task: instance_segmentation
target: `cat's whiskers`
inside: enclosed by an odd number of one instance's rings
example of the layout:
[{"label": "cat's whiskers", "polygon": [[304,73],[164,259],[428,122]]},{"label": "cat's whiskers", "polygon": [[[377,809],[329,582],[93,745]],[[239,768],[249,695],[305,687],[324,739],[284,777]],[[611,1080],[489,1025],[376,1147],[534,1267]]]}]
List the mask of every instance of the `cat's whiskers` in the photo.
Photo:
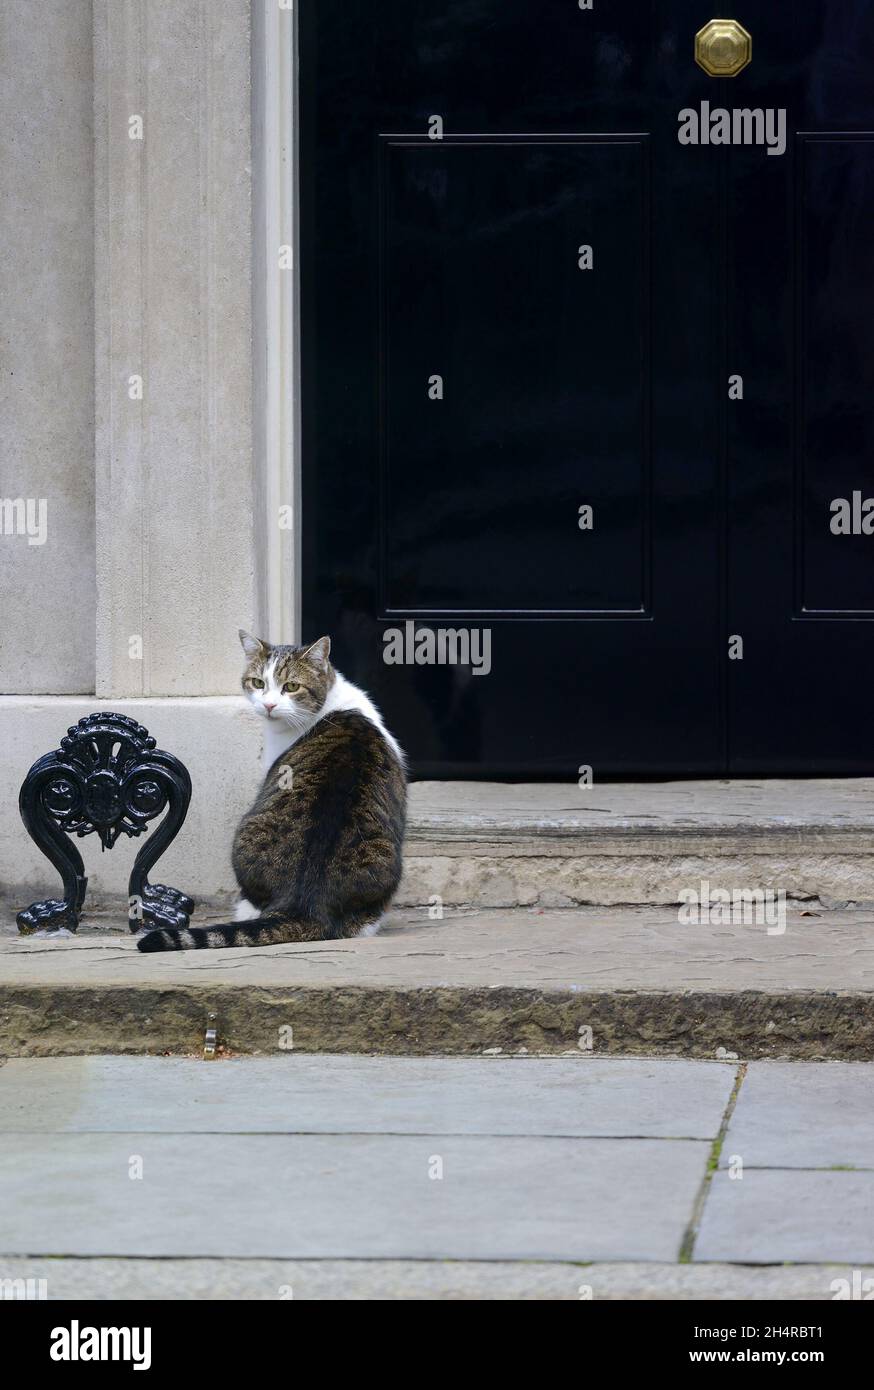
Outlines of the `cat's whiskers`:
[{"label": "cat's whiskers", "polygon": [[311,724],[315,722],[315,716],[308,711],[284,710],[280,712],[280,719],[294,730],[305,731]]}]

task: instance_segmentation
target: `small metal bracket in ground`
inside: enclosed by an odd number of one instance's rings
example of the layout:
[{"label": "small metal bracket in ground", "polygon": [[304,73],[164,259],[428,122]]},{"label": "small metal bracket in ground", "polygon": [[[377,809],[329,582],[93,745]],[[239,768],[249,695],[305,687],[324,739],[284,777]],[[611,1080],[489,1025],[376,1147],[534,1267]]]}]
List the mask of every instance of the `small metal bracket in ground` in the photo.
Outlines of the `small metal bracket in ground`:
[{"label": "small metal bracket in ground", "polygon": [[214,1059],[216,1055],[217,1035],[217,1015],[214,1013],[209,1013],[207,1017],[207,1026],[205,1032],[203,1051],[203,1060],[209,1060]]}]

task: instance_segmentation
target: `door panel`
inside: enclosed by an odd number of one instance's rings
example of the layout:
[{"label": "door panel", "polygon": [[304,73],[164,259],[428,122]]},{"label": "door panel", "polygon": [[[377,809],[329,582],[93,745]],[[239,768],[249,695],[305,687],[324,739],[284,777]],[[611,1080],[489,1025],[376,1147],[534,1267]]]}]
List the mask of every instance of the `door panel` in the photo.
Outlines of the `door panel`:
[{"label": "door panel", "polygon": [[[444,138],[443,142],[386,140],[384,149],[383,334],[379,357],[384,364],[383,615],[394,615],[624,612],[639,615],[647,612],[648,558],[649,153],[645,139]],[[597,273],[580,273],[576,252],[582,229],[597,249]],[[580,545],[578,506],[592,504],[598,524]]]},{"label": "door panel", "polygon": [[[799,280],[797,306],[799,380],[797,384],[797,488],[800,496],[799,579],[796,614],[874,615],[874,566],[871,558],[870,521],[865,532],[858,531],[861,503],[853,507],[854,491],[864,500],[870,492],[870,461],[874,456],[874,341],[871,328],[872,300],[863,287],[874,287],[874,135],[799,135],[797,143],[798,223],[796,229]],[[850,518],[831,509],[832,500],[847,499]],[[842,530],[847,521],[857,532]],[[842,529],[833,532],[832,519]]]},{"label": "door panel", "polygon": [[834,499],[874,496],[874,246],[870,232],[874,193],[874,11],[860,0],[797,4],[789,14],[758,0],[739,16],[753,35],[753,63],[734,80],[733,105],[786,107],[789,145],[782,157],[766,157],[756,148],[731,148],[728,179],[727,370],[744,374],[745,400],[727,406],[728,628],[744,637],[744,659],[728,667],[729,770],[739,773],[841,775],[874,773],[874,744],[868,712],[874,665],[874,535],[834,535],[830,505]]}]

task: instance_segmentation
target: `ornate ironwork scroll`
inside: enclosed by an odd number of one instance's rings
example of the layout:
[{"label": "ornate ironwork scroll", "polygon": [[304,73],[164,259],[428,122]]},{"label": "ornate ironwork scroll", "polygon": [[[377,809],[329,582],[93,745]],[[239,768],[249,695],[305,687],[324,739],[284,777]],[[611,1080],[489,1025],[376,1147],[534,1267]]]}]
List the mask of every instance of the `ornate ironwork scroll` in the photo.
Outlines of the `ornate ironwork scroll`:
[{"label": "ornate ironwork scroll", "polygon": [[17,914],[18,930],[26,935],[42,928],[76,930],[88,887],[82,857],[71,838],[96,834],[104,850],[112,848],[120,836],[139,837],[166,810],[165,818],[139,849],[129,880],[129,926],[133,932],[142,927],[186,927],[195,902],[179,890],[149,882],[148,873],[177,834],[185,818],[191,795],[191,781],[186,768],[176,757],[157,748],[147,729],[124,715],[94,713],[70,727],[59,748],[41,757],[30,769],[21,788],[18,805],[27,832],[62,876],[63,897],[34,903]]}]

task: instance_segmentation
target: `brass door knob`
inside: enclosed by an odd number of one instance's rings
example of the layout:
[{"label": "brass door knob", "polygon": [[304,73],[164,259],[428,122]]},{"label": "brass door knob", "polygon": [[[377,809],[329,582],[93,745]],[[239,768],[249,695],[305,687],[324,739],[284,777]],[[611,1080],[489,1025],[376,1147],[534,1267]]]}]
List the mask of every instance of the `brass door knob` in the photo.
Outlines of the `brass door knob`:
[{"label": "brass door knob", "polygon": [[750,63],[752,40],[748,31],[734,19],[712,19],[695,35],[695,61],[709,75],[716,77],[733,77]]}]

